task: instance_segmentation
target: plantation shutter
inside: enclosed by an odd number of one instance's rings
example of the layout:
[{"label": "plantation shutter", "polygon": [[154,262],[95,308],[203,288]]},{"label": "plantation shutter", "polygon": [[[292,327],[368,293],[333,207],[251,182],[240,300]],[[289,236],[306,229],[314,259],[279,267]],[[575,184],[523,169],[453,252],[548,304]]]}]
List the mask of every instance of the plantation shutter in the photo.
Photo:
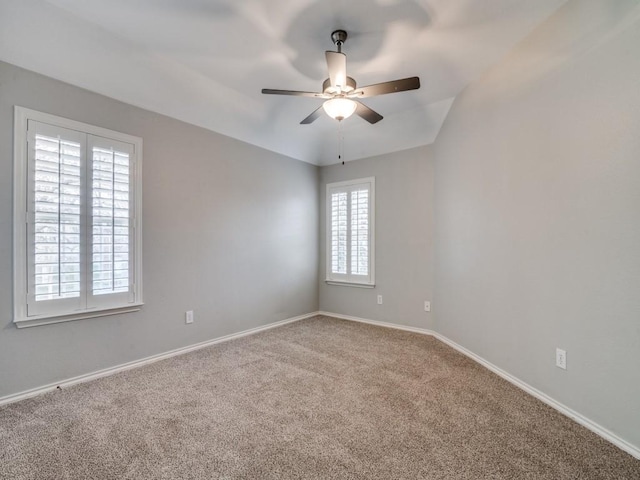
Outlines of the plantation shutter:
[{"label": "plantation shutter", "polygon": [[369,245],[369,188],[359,188],[351,191],[351,275],[358,275],[367,276],[369,268],[369,257],[368,253]]},{"label": "plantation shutter", "polygon": [[331,281],[367,285],[373,285],[373,197],[374,179],[370,178],[349,182],[343,182],[327,185],[327,234],[327,280]]},{"label": "plantation shutter", "polygon": [[132,204],[131,187],[133,178],[132,145],[90,135],[89,142],[89,168],[91,196],[89,208],[89,239],[91,260],[89,298],[88,307],[101,306],[111,303],[133,301],[133,282],[132,273],[133,249],[131,243],[133,236]]},{"label": "plantation shutter", "polygon": [[348,216],[348,193],[345,191],[331,193],[331,273],[338,274],[347,274],[347,258],[348,254],[347,250]]},{"label": "plantation shutter", "polygon": [[27,250],[28,254],[27,265],[28,278],[27,305],[29,315],[54,313],[82,308],[83,286],[81,280],[83,264],[82,259],[82,217],[83,213],[82,196],[83,172],[82,168],[85,146],[85,136],[75,131],[31,121],[28,126],[29,186],[27,193],[27,227],[28,235]]},{"label": "plantation shutter", "polygon": [[27,283],[26,308],[28,316],[71,314],[94,309],[119,307],[135,301],[134,254],[135,223],[133,186],[134,182],[134,145],[32,120],[28,120],[27,132],[27,248],[26,271]]}]

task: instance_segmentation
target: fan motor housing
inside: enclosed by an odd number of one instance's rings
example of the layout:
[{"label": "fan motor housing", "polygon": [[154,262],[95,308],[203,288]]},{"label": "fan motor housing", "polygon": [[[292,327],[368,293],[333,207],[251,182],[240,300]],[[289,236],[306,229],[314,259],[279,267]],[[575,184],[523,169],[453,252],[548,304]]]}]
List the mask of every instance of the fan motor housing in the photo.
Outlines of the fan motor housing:
[{"label": "fan motor housing", "polygon": [[346,41],[347,37],[348,36],[346,31],[342,30],[337,30],[333,32],[332,31],[331,38],[334,44],[340,46]]},{"label": "fan motor housing", "polygon": [[327,94],[350,93],[356,89],[356,81],[351,77],[346,76],[346,85],[339,90],[335,87],[331,85],[331,81],[328,77],[323,83],[322,89],[323,93]]}]

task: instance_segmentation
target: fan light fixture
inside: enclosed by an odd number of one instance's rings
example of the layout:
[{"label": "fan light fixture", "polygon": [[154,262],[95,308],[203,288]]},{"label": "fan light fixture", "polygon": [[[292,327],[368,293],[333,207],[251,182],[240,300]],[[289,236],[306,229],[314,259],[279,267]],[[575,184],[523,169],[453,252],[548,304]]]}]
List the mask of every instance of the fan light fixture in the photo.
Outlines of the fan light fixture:
[{"label": "fan light fixture", "polygon": [[325,111],[331,118],[341,121],[351,116],[355,112],[357,105],[355,101],[345,98],[335,98],[328,100],[323,103],[323,108]]}]

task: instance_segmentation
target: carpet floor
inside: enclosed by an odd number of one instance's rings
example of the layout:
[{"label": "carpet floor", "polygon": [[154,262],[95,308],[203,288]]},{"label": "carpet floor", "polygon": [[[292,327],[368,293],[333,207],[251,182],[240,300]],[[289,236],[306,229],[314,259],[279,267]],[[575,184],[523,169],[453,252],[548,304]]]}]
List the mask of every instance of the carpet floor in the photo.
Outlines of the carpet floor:
[{"label": "carpet floor", "polygon": [[324,317],[316,317],[13,404],[0,408],[0,479],[294,479],[640,479],[639,461],[432,337]]}]

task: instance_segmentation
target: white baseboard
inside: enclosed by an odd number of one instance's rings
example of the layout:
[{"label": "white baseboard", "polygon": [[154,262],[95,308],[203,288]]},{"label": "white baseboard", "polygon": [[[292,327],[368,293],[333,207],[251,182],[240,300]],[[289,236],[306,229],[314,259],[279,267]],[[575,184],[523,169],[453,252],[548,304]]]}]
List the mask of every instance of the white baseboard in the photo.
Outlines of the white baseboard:
[{"label": "white baseboard", "polygon": [[117,373],[136,368],[149,364],[213,345],[253,334],[298,321],[318,315],[318,311],[286,319],[232,334],[194,344],[126,363],[85,374],[21,392],[0,397],[0,406],[19,401],[46,393],[60,388],[64,388],[81,383],[112,375]]},{"label": "white baseboard", "polygon": [[351,316],[328,312],[321,311],[316,314],[346,320],[369,324],[378,326],[388,328],[435,336],[436,334],[434,331],[417,327],[406,326],[387,322],[378,321]]},{"label": "white baseboard", "polygon": [[406,326],[385,322],[371,320],[328,312],[320,311],[318,314],[346,320],[358,322],[433,336],[434,337],[475,361],[504,379],[585,427],[634,457],[640,460],[640,448],[626,441],[607,429],[530,385],[446,337],[432,330]]}]

